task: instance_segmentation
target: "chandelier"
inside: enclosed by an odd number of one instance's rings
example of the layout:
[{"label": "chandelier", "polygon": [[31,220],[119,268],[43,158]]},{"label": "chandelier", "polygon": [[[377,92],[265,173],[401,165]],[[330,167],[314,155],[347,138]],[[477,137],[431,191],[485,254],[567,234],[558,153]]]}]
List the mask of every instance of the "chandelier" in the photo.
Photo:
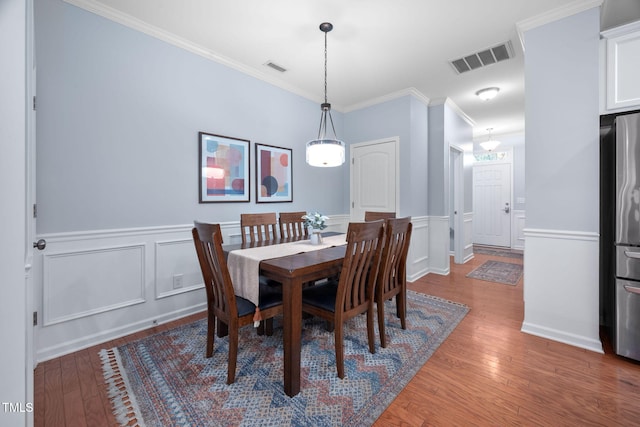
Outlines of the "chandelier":
[{"label": "chandelier", "polygon": [[[333,24],[326,22],[319,25],[319,29],[324,32],[325,44],[325,48],[324,53],[325,57],[324,64],[324,102],[320,105],[322,110],[318,135],[317,139],[307,142],[306,147],[306,161],[309,165],[319,167],[333,167],[342,165],[345,160],[345,143],[337,138],[331,114],[331,104],[327,102],[327,33],[333,29]],[[333,133],[333,138],[331,138],[331,134],[327,134],[328,128],[327,117],[330,123],[330,129]]]}]

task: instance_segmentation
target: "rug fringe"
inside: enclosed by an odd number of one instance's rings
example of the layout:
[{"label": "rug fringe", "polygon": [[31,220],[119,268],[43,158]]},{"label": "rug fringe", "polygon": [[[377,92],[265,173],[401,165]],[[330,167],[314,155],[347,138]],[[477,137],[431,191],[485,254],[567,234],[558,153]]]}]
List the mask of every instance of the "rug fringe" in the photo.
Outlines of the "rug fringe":
[{"label": "rug fringe", "polygon": [[129,392],[130,388],[129,380],[122,366],[119,352],[116,347],[109,349],[102,349],[99,353],[102,362],[103,374],[107,388],[107,393],[112,405],[116,419],[121,426],[132,427],[145,427],[144,422],[139,414],[140,410],[133,394]]}]

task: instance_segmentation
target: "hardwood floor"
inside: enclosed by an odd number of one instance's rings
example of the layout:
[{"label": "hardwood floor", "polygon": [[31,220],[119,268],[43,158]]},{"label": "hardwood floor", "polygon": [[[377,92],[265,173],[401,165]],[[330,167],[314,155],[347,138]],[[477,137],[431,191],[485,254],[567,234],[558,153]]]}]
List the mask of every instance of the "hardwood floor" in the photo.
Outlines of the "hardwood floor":
[{"label": "hardwood floor", "polygon": [[[476,254],[475,258],[463,265],[452,264],[449,277],[430,274],[409,285],[410,289],[466,304],[470,307],[470,312],[375,423],[376,426],[486,426],[536,425],[551,426],[584,426],[588,425],[625,426],[640,425],[640,364],[613,355],[605,342],[605,354],[599,354],[519,332],[523,317],[523,287],[522,278],[516,287],[466,278],[466,274],[490,258],[520,264],[521,259],[505,258],[492,255]],[[116,426],[103,382],[98,350],[194,320],[202,314],[165,325],[39,364],[35,372],[35,426]]]}]

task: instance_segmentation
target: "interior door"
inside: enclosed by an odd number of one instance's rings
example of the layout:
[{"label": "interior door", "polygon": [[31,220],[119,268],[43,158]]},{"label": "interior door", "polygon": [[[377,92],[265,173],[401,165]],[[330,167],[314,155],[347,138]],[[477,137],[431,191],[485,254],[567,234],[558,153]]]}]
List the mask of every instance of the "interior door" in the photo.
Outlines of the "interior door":
[{"label": "interior door", "polygon": [[350,145],[351,157],[350,179],[351,183],[351,219],[355,221],[364,220],[364,211],[382,211],[397,212],[398,182],[397,172],[398,168],[398,139],[386,139]]},{"label": "interior door", "polygon": [[454,252],[454,263],[459,264],[464,264],[464,182],[463,178],[464,170],[464,151],[457,147],[450,146],[450,200],[451,204],[450,211],[450,226],[453,231],[453,235],[451,239],[453,254]]},{"label": "interior door", "polygon": [[474,243],[486,245],[510,247],[511,237],[511,164],[504,163],[475,165],[473,171],[474,227]]}]

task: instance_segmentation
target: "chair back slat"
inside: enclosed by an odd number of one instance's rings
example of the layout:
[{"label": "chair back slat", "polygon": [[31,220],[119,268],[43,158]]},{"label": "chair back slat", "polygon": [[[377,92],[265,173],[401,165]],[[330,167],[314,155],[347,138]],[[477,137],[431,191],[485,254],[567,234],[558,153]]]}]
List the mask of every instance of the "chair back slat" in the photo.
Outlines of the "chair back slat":
[{"label": "chair back slat", "polygon": [[246,244],[248,234],[250,242],[259,242],[278,238],[277,237],[277,222],[275,212],[271,213],[241,214],[241,226],[242,242]]},{"label": "chair back slat", "polygon": [[297,237],[308,237],[308,229],[304,225],[304,220],[301,218],[307,213],[301,210],[300,212],[281,212],[279,216],[279,221],[280,235],[282,238]]},{"label": "chair back slat", "polygon": [[210,224],[198,222],[194,222],[194,226],[192,233],[196,250],[204,281],[206,291],[209,310],[213,312],[215,316],[228,322],[229,319],[237,317],[237,308],[235,300],[235,293],[229,272],[227,267],[226,260],[222,246],[222,236],[219,224]]},{"label": "chair back slat", "polygon": [[396,213],[394,212],[389,212],[369,211],[365,211],[364,220],[365,221],[373,221],[391,219],[396,217]]},{"label": "chair back slat", "polygon": [[348,315],[353,311],[362,311],[363,306],[370,304],[373,297],[373,289],[375,282],[381,254],[381,249],[384,230],[383,226],[384,222],[381,220],[373,222],[350,223],[347,233],[347,246],[336,297],[336,311],[341,311]]},{"label": "chair back slat", "polygon": [[377,284],[378,291],[387,294],[399,287],[406,286],[406,262],[412,230],[412,225],[410,217],[395,219],[387,219],[385,227],[385,237],[383,251],[381,259]]}]

